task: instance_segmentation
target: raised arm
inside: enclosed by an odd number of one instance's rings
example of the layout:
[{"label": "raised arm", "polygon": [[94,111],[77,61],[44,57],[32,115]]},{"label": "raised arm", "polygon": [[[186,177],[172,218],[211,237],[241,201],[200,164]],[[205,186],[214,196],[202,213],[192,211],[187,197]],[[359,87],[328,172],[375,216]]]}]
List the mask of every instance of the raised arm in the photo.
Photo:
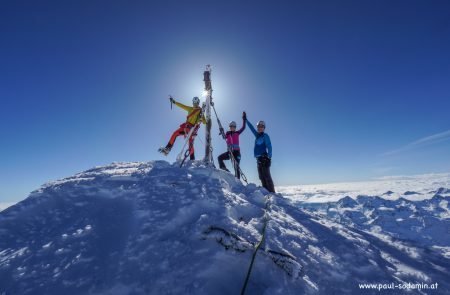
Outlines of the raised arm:
[{"label": "raised arm", "polygon": [[265,134],[265,144],[268,150],[268,157],[271,158],[272,158],[272,148],[271,141],[269,135]]},{"label": "raised arm", "polygon": [[188,112],[191,112],[193,108],[193,107],[188,106],[178,102],[174,100],[175,101],[173,101],[175,105],[179,107]]},{"label": "raised arm", "polygon": [[256,138],[258,135],[258,133],[254,127],[247,118],[246,120],[247,124],[254,135]]},{"label": "raised arm", "polygon": [[243,111],[243,115],[242,119],[243,117],[243,122],[242,127],[236,132],[239,134],[240,134],[245,130],[246,124],[246,113],[244,112]]}]

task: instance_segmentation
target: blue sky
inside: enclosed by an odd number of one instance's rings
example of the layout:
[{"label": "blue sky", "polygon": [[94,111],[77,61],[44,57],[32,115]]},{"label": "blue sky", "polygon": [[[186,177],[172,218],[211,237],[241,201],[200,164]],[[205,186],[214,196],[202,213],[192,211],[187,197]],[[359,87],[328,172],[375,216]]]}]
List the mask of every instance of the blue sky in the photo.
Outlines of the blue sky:
[{"label": "blue sky", "polygon": [[[164,158],[156,151],[185,118],[185,112],[175,108],[171,111],[167,96],[171,95],[188,104],[203,89],[202,72],[205,64],[212,64],[215,103],[222,122],[236,120],[240,126],[241,111],[246,110],[251,121],[265,120],[274,148],[272,174],[276,185],[300,184],[363,180],[388,175],[448,172],[450,165],[450,22],[449,1],[144,1],[8,1],[0,11],[0,30],[2,42],[0,49],[0,138],[0,200],[5,202],[22,198],[45,182],[64,177],[83,170],[115,161],[146,161]],[[243,169],[253,181],[257,181],[255,162],[252,156],[253,137],[249,131],[242,134]],[[225,150],[225,146],[214,130],[213,144],[217,155]],[[172,161],[182,144],[180,139],[168,160]],[[197,140],[198,158],[203,156],[203,144]]]}]

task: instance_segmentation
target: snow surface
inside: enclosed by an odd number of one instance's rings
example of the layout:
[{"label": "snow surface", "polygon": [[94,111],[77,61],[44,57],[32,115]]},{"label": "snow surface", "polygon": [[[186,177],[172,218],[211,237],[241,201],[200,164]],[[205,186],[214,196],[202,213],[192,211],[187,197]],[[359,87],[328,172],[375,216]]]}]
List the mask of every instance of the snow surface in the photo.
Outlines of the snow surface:
[{"label": "snow surface", "polygon": [[[436,196],[417,207],[412,201],[397,200],[405,203],[404,209],[383,199],[371,197],[345,198],[339,203],[314,205],[280,194],[270,194],[264,189],[252,184],[245,186],[228,173],[204,166],[199,162],[188,162],[187,167],[179,168],[164,161],[144,163],[116,163],[103,167],[97,167],[58,181],[46,184],[23,201],[0,212],[0,294],[239,294],[256,244],[260,241],[265,207],[269,218],[265,242],[257,256],[246,294],[361,294],[357,283],[375,283],[408,282],[439,283],[439,295],[450,289],[450,244],[447,237],[432,236],[441,234],[440,222],[448,221],[449,196]],[[396,211],[394,220],[408,220],[408,229],[419,226],[419,222],[412,222],[409,215],[430,213],[423,221],[436,229],[425,232],[413,232],[409,240],[397,235],[386,216]],[[364,294],[378,294],[378,291],[364,291]],[[422,235],[432,235],[428,238],[416,238]],[[404,221],[397,221],[400,228]],[[407,294],[420,294],[414,291]]]}]

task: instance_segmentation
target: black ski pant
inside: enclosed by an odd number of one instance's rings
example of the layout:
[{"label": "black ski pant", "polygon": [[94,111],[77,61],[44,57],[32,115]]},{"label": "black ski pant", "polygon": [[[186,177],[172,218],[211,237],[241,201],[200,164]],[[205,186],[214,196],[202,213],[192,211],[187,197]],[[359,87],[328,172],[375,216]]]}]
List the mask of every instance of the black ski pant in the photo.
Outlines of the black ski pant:
[{"label": "black ski pant", "polygon": [[258,158],[257,159],[257,164],[259,179],[261,180],[262,186],[268,190],[270,192],[275,193],[274,184],[271,175],[270,171],[271,161],[269,158],[264,157],[260,157]]},{"label": "black ski pant", "polygon": [[[239,150],[235,150],[232,152],[237,164],[236,166],[235,163],[232,163],[234,167],[235,172],[235,176],[239,179],[240,179],[239,166],[241,155]],[[223,168],[227,169],[226,168],[224,161],[225,160],[230,160],[230,155],[228,151],[226,152],[221,154],[218,158],[219,166],[221,169]]]}]

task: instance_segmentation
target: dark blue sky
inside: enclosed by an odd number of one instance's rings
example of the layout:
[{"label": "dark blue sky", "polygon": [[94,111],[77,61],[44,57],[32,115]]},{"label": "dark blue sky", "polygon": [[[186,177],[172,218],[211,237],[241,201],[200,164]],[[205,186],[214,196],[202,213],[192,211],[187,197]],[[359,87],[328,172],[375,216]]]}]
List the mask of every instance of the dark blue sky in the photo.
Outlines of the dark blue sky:
[{"label": "dark blue sky", "polygon": [[[359,180],[386,175],[450,171],[450,1],[117,1],[9,1],[1,4],[0,15],[0,102],[0,201],[17,200],[44,182],[67,176],[82,170],[116,161],[146,161],[163,158],[156,151],[185,118],[184,112],[178,109],[171,110],[167,99],[168,93],[186,104],[203,89],[202,72],[205,64],[213,64],[213,83],[215,102],[222,121],[239,120],[242,110],[247,110],[250,121],[265,120],[274,146],[273,176],[277,185]],[[242,135],[243,167],[252,180],[257,180],[252,150],[253,139],[249,131]],[[215,156],[225,150],[224,143],[214,136]],[[198,156],[203,157],[203,144],[197,140]],[[174,161],[175,152],[167,160]],[[179,140],[174,151],[182,145]]]}]

